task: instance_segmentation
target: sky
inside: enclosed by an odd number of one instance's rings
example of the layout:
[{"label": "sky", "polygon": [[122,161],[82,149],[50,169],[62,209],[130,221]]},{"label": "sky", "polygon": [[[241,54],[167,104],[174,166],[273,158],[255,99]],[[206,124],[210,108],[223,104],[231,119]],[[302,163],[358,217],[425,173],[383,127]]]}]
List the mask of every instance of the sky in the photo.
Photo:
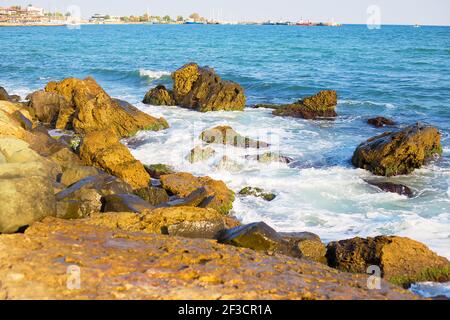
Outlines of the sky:
[{"label": "sky", "polygon": [[162,16],[167,14],[173,17],[180,15],[187,17],[193,12],[197,12],[208,18],[232,21],[240,21],[249,20],[253,21],[278,20],[298,21],[302,18],[314,21],[334,21],[344,23],[366,23],[374,13],[368,14],[367,11],[370,6],[375,5],[379,8],[381,24],[410,24],[433,25],[450,25],[450,0],[307,0],[178,0],[58,0],[0,0],[0,6],[20,5],[25,6],[31,3],[36,6],[42,7],[47,10],[65,12],[69,6],[74,5],[80,7],[83,18],[87,18],[96,13],[122,16],[127,15],[141,15],[148,10],[151,15],[158,15]]}]

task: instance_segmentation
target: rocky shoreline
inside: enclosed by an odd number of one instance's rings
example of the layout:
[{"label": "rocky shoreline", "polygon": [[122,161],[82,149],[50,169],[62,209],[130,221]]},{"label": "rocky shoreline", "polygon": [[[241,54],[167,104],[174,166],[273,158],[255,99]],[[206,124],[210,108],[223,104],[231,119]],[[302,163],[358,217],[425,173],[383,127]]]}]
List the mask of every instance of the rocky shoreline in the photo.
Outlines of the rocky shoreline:
[{"label": "rocky shoreline", "polygon": [[[0,252],[0,297],[6,299],[36,298],[67,299],[206,299],[413,299],[417,297],[402,289],[418,281],[450,281],[450,262],[435,254],[424,245],[408,238],[383,236],[365,239],[357,238],[324,244],[318,236],[307,232],[279,233],[263,222],[244,225],[230,214],[236,194],[224,182],[175,170],[162,164],[145,165],[134,158],[121,139],[133,137],[138,131],[171,130],[165,119],[150,116],[126,102],[111,97],[91,78],[81,79],[69,78],[62,81],[48,83],[44,90],[31,93],[24,101],[0,88]],[[374,137],[356,147],[352,161],[355,166],[385,177],[409,173],[443,153],[438,129],[420,124],[415,124],[404,129]],[[243,111],[246,101],[244,89],[238,84],[223,80],[211,69],[190,62],[172,74],[174,85],[172,91],[160,85],[150,90],[144,98],[144,103],[159,105],[175,105],[201,112],[225,110]],[[216,145],[232,145],[237,148],[262,150],[257,160],[290,163],[292,159],[264,151],[268,143],[244,136],[226,125],[204,130],[200,138],[208,147],[194,149],[185,157],[192,162],[204,161],[214,154]],[[273,115],[319,120],[336,118],[337,93],[326,90],[292,104],[276,106],[258,105],[275,109]],[[83,286],[78,291],[66,288],[67,268],[74,265],[82,269]],[[378,266],[383,277],[381,290],[369,290],[367,283],[369,266]],[[253,185],[239,191],[239,196],[254,196],[271,202],[276,196]],[[408,187],[366,181],[384,191],[412,195]],[[378,127],[394,125],[389,119],[379,118],[369,122]],[[57,137],[50,132],[56,129],[63,133]],[[222,159],[223,165],[229,165],[228,159]]]}]

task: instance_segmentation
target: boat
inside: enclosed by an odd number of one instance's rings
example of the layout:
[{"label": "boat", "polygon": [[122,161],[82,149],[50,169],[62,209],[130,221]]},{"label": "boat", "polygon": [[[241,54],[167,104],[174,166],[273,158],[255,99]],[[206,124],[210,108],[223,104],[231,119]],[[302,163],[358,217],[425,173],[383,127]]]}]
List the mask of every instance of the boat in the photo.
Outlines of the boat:
[{"label": "boat", "polygon": [[418,24],[416,24],[412,27],[416,28],[420,28],[421,26]]}]

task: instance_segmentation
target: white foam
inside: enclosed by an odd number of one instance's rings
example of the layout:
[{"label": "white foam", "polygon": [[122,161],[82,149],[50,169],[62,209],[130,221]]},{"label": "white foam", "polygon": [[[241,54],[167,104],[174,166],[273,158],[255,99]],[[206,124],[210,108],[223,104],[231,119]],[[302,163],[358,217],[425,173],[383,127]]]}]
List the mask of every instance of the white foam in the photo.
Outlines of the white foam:
[{"label": "white foam", "polygon": [[377,106],[381,106],[389,109],[393,109],[397,107],[394,104],[390,103],[386,103],[376,102],[368,100],[362,101],[364,100],[338,100],[339,104],[354,105],[362,105]]},{"label": "white foam", "polygon": [[144,69],[140,69],[139,71],[139,75],[142,77],[146,77],[153,80],[162,78],[162,77],[171,75],[171,73],[167,71],[157,71]]},{"label": "white foam", "polygon": [[423,282],[421,283],[413,284],[410,290],[414,293],[426,298],[431,298],[440,296],[444,296],[448,298],[450,298],[450,282],[444,283]]}]

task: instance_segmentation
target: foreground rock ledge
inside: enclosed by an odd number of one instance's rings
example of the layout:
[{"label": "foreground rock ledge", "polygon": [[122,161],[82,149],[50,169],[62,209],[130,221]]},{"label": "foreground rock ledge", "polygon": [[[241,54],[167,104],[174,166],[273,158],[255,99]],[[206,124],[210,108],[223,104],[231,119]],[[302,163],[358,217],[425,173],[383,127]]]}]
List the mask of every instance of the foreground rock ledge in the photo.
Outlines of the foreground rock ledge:
[{"label": "foreground rock ledge", "polygon": [[[250,250],[216,244],[214,241],[196,240],[121,231],[86,224],[83,220],[71,221],[48,218],[42,223],[36,223],[23,234],[0,235],[0,299],[7,299],[413,299],[417,297],[408,292],[383,282],[381,290],[368,290],[366,286],[367,276],[343,273],[315,263],[282,256],[268,256]],[[69,290],[67,286],[67,267],[78,265],[81,271],[81,289]]]}]

